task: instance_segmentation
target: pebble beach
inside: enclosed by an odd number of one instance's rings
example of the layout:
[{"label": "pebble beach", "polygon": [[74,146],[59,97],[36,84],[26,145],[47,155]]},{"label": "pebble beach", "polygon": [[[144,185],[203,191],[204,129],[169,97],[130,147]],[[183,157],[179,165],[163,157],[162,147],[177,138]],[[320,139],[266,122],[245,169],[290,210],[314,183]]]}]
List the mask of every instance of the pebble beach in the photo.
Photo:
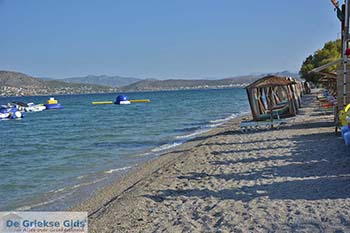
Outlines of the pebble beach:
[{"label": "pebble beach", "polygon": [[170,152],[136,167],[114,184],[96,192],[94,196],[72,209],[76,211],[89,211],[89,232],[339,232],[350,232],[350,151],[339,136],[334,133],[333,115],[326,115],[318,110],[315,94],[303,96],[302,105],[297,116],[290,119],[278,129],[256,131],[242,134],[239,129],[239,122],[248,116],[234,119],[176,148]]}]

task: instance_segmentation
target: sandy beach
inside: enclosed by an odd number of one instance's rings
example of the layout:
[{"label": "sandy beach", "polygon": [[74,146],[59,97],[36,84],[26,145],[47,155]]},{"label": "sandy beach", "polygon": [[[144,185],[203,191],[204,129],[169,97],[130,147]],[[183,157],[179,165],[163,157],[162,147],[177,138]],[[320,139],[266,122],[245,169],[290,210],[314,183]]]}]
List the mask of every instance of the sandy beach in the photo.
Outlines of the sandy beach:
[{"label": "sandy beach", "polygon": [[173,151],[137,167],[116,183],[99,191],[90,199],[73,210],[89,211],[89,232],[339,232],[350,232],[350,149],[346,148],[340,137],[334,134],[333,115],[325,115],[318,111],[314,95],[304,96],[302,106],[299,110],[299,115],[291,120],[279,129],[265,130],[244,134],[239,131],[240,118],[235,119],[178,147]]}]

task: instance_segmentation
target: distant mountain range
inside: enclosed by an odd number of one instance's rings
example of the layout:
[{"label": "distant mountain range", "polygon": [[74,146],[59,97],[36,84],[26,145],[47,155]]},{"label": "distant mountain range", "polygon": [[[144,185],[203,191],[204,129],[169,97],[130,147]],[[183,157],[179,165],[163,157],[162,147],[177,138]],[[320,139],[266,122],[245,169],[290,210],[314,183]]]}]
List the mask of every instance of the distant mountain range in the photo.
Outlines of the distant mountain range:
[{"label": "distant mountain range", "polygon": [[122,87],[142,80],[143,79],[128,77],[115,76],[99,75],[100,76],[94,75],[87,75],[89,76],[81,77],[76,77],[60,79],[60,80],[71,83],[76,83],[93,84],[106,86],[117,87]]},{"label": "distant mountain range", "polygon": [[45,80],[37,78],[32,77],[22,73],[9,71],[0,71],[0,96],[26,96],[41,95],[64,94],[69,94],[92,93],[98,93],[115,92],[117,89],[113,87],[103,86],[99,85],[85,84],[70,83],[62,81],[56,80]]},{"label": "distant mountain range", "polygon": [[273,73],[252,75],[240,76],[222,79],[212,80],[200,79],[194,80],[174,79],[162,80],[148,79],[139,81],[131,84],[127,86],[122,87],[121,90],[126,91],[141,91],[164,90],[176,90],[195,89],[218,88],[243,87],[257,80],[258,79],[267,75],[272,75],[298,78],[300,75],[286,71]]},{"label": "distant mountain range", "polygon": [[[0,96],[18,96],[41,95],[65,94],[97,93],[139,91],[173,90],[197,89],[242,87],[268,74],[261,74],[241,76],[215,80],[198,79],[194,80],[182,79],[170,79],[166,80],[146,79],[130,78],[115,76],[100,75],[100,76],[91,75],[83,77],[61,79],[41,78],[35,78],[22,73],[9,71],[0,71]],[[284,70],[283,72],[271,73],[272,74],[280,76],[285,76],[298,77],[298,75]]]},{"label": "distant mountain range", "polygon": [[247,77],[230,78],[215,80],[204,80],[200,79],[196,80],[171,79],[167,80],[156,80],[152,79],[142,80],[137,82],[121,88],[121,90],[126,91],[141,91],[164,90],[174,90],[195,89],[218,88],[226,88],[233,87],[244,86],[258,79],[257,77],[251,76],[245,76]]}]

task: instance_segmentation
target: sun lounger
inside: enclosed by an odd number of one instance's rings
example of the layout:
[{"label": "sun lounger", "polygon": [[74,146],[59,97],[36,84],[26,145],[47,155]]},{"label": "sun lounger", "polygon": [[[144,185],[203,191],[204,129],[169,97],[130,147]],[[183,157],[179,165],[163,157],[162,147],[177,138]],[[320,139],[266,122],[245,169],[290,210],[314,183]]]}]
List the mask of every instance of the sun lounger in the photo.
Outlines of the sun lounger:
[{"label": "sun lounger", "polygon": [[271,111],[269,110],[264,114],[260,114],[258,117],[259,120],[268,120],[272,118],[277,118],[279,120],[281,115],[285,114],[289,109],[289,106],[286,104],[281,104],[274,106],[274,108],[272,110],[272,117],[271,115]]},{"label": "sun lounger", "polygon": [[279,125],[286,124],[287,122],[287,121],[283,119],[278,119],[280,120],[266,121],[242,121],[240,124],[240,130],[243,134],[244,133],[254,130],[252,131],[255,131],[259,129],[266,129],[277,128],[277,129],[281,126]]},{"label": "sun lounger", "polygon": [[322,106],[320,107],[320,111],[324,114],[333,114],[335,112],[334,107],[335,106],[330,106],[326,105],[328,106]]},{"label": "sun lounger", "polygon": [[319,106],[320,111],[324,114],[330,113],[334,113],[336,104],[337,104],[336,100],[322,100],[324,101],[320,101]]}]

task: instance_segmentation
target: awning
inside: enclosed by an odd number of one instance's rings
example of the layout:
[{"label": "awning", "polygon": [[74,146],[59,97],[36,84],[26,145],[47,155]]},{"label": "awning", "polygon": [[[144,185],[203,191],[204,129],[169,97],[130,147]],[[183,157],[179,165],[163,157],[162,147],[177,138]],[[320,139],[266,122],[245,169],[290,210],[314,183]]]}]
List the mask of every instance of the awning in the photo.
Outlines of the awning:
[{"label": "awning", "polygon": [[271,75],[262,78],[252,83],[246,87],[246,89],[255,88],[271,87],[278,86],[285,86],[297,83],[294,81],[288,80],[287,78]]}]

